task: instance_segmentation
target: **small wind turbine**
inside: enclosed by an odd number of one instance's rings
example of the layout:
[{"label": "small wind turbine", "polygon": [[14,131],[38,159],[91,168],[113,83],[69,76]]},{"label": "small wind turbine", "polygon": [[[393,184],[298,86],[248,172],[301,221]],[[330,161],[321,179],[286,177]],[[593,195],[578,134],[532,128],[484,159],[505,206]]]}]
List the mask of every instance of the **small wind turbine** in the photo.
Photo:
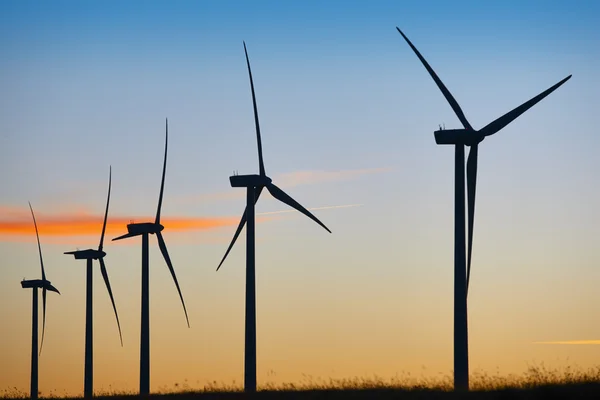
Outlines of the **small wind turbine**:
[{"label": "small wind turbine", "polygon": [[[35,218],[31,204],[29,204],[35,227],[41,266],[42,280],[25,280],[21,281],[22,288],[31,288],[33,293],[32,310],[32,341],[31,364],[30,398],[34,400],[38,398],[38,356],[40,355],[43,344],[45,329],[46,305],[46,294],[47,290],[61,294],[46,278],[43,262],[40,241]],[[38,355],[38,288],[42,288],[43,323],[42,338]]]},{"label": "small wind turbine", "polygon": [[220,268],[233,246],[245,224],[247,223],[246,266],[246,282],[245,337],[245,360],[244,391],[249,392],[256,392],[256,315],[255,292],[255,204],[265,186],[273,197],[299,211],[313,220],[331,233],[329,229],[310,212],[279,188],[273,184],[271,179],[266,174],[264,166],[258,114],[251,70],[245,43],[244,47],[251,87],[254,113],[255,125],[257,137],[259,164],[259,174],[243,175],[234,174],[230,179],[231,187],[247,187],[247,205],[233,238],[226,252],[217,269]]},{"label": "small wind turbine", "polygon": [[85,345],[85,360],[84,383],[84,398],[93,398],[93,300],[93,291],[92,287],[93,277],[93,260],[99,260],[101,272],[112,303],[115,314],[122,346],[123,345],[120,325],[116,307],[107,272],[103,258],[106,254],[103,250],[103,243],[106,226],[110,198],[111,182],[111,169],[109,169],[109,182],[108,195],[103,225],[99,246],[97,250],[94,249],[80,250],[63,253],[74,255],[75,259],[85,259],[87,262],[87,268],[86,273],[87,277],[86,292],[86,322]]},{"label": "small wind turbine", "polygon": [[185,304],[167,248],[161,232],[165,228],[160,223],[160,217],[165,178],[167,157],[168,131],[168,121],[166,121],[165,151],[161,185],[157,211],[155,222],[139,223],[132,223],[127,225],[128,233],[111,240],[119,240],[136,236],[142,236],[142,279],[141,302],[141,336],[140,359],[140,395],[148,395],[150,390],[150,351],[149,328],[149,255],[148,242],[149,234],[156,234],[160,250],[171,273],[182,303],[188,327],[189,327],[189,320]]},{"label": "small wind turbine", "polygon": [[[468,390],[469,386],[467,300],[467,294],[470,277],[475,201],[478,154],[478,144],[488,136],[495,134],[570,79],[571,74],[548,89],[507,113],[479,130],[473,129],[456,100],[420,53],[401,30],[397,27],[398,32],[402,35],[429,73],[463,125],[464,129],[440,129],[434,132],[436,143],[440,145],[455,145],[455,251],[454,262],[455,270],[454,293],[454,385],[457,390]],[[464,146],[471,146],[466,167],[467,177],[468,219],[468,255],[467,264],[465,269],[465,176]]]}]

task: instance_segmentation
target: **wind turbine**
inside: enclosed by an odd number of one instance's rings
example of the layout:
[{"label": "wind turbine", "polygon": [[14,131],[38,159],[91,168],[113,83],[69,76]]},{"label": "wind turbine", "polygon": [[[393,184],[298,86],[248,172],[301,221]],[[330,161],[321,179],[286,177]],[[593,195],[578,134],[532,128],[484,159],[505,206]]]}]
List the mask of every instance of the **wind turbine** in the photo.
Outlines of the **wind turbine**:
[{"label": "wind turbine", "polygon": [[67,252],[63,253],[74,255],[75,259],[85,259],[87,263],[86,306],[86,322],[85,345],[84,395],[85,398],[93,398],[93,293],[92,285],[93,279],[93,260],[99,260],[100,268],[115,314],[122,346],[123,344],[121,330],[116,307],[107,272],[103,258],[106,254],[103,250],[103,243],[106,226],[110,198],[111,182],[111,169],[109,169],[109,182],[108,195],[101,237],[99,245],[97,250],[93,249],[81,250]]},{"label": "wind turbine", "polygon": [[160,217],[165,178],[167,157],[168,131],[168,121],[166,121],[165,151],[161,185],[157,210],[156,217],[154,222],[141,223],[132,223],[127,225],[128,233],[111,240],[119,240],[136,236],[142,236],[142,279],[141,302],[141,336],[140,359],[140,395],[148,395],[150,390],[150,351],[149,328],[149,255],[148,242],[149,234],[155,234],[157,238],[159,247],[173,278],[182,303],[188,327],[189,329],[189,320],[185,304],[167,248],[161,232],[165,228],[160,223]]},{"label": "wind turbine", "polygon": [[[41,266],[42,280],[25,280],[21,281],[22,288],[31,288],[33,293],[32,310],[32,341],[31,364],[30,398],[34,400],[38,398],[38,356],[41,355],[41,351],[43,344],[45,329],[46,307],[46,293],[48,290],[60,294],[58,290],[46,278],[37,226],[33,210],[31,204],[29,203],[35,227]],[[42,289],[43,322],[42,337],[38,355],[38,288]]]},{"label": "wind turbine", "polygon": [[[402,35],[429,73],[463,125],[464,129],[440,129],[434,132],[435,140],[438,145],[455,145],[455,244],[454,267],[455,271],[454,290],[454,385],[456,390],[469,390],[467,295],[470,277],[475,201],[478,154],[478,144],[488,136],[495,134],[570,79],[571,74],[543,92],[490,123],[480,130],[476,130],[470,125],[456,100],[420,53],[402,31],[397,27],[398,32]],[[466,167],[467,177],[468,215],[468,256],[465,269],[465,171],[464,146],[471,146]]]},{"label": "wind turbine", "polygon": [[258,114],[253,82],[246,46],[244,41],[244,47],[252,94],[255,124],[257,139],[259,163],[259,174],[243,175],[234,175],[230,177],[230,183],[232,187],[247,187],[247,205],[233,238],[226,252],[217,269],[220,268],[233,246],[245,224],[247,223],[246,266],[246,289],[245,330],[245,360],[244,391],[249,392],[256,392],[256,315],[255,292],[255,204],[265,186],[273,197],[306,215],[331,233],[329,229],[311,213],[282,190],[272,183],[272,179],[267,176],[264,167]]}]

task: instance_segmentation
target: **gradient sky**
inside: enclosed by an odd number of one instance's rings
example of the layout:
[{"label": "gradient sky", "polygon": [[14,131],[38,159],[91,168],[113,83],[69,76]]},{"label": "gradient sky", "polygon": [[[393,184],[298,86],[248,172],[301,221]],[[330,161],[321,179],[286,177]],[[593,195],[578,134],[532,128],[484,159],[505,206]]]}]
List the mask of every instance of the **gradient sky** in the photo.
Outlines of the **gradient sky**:
[{"label": "gradient sky", "polygon": [[[0,388],[29,389],[31,293],[20,288],[19,280],[39,278],[37,251],[27,200],[37,213],[47,276],[63,295],[49,294],[46,337],[40,363],[40,391],[75,394],[83,391],[85,263],[62,252],[98,246],[110,164],[114,175],[107,240],[126,232],[128,220],[151,220],[156,210],[164,144],[164,120],[168,116],[170,140],[163,210],[165,236],[191,318],[188,330],[177,293],[153,237],[150,243],[151,389],[171,388],[186,381],[194,388],[214,381],[243,383],[244,240],[240,240],[219,273],[215,271],[244,208],[244,190],[229,187],[231,171],[258,172],[251,99],[242,43],[246,40],[254,75],[267,173],[294,198],[313,211],[334,233],[330,234],[299,213],[271,213],[289,209],[265,194],[257,207],[257,280],[258,382],[302,381],[304,375],[323,378],[380,376],[386,378],[405,372],[434,377],[452,373],[453,207],[453,149],[436,145],[432,134],[439,124],[458,129],[460,123],[421,64],[394,27],[402,28],[455,95],[473,126],[478,129],[567,76],[574,78],[499,133],[481,143],[472,278],[468,301],[471,370],[519,374],[530,364],[592,366],[600,359],[600,322],[596,316],[600,275],[600,191],[598,183],[600,137],[596,117],[600,104],[600,2],[552,1],[444,2],[440,1],[158,2],[1,1],[0,5],[0,256]],[[138,385],[141,239],[106,243],[106,261],[122,323],[124,347],[120,346],[111,306],[99,272],[95,270],[95,389],[137,390]]]}]

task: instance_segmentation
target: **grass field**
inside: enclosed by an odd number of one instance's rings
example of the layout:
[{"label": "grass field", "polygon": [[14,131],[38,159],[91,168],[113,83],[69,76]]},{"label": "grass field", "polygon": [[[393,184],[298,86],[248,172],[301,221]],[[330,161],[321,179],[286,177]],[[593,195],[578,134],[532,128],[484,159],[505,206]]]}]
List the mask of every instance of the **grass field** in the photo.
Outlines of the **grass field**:
[{"label": "grass field", "polygon": [[[180,384],[176,383],[172,388],[165,388],[150,397],[157,398],[165,397],[183,400],[188,398],[213,399],[243,399],[247,398],[268,399],[288,398],[293,399],[341,398],[358,399],[593,399],[600,399],[600,366],[586,370],[568,367],[558,370],[549,370],[542,365],[530,367],[527,372],[520,376],[514,375],[503,376],[480,373],[471,373],[471,391],[467,393],[456,393],[452,391],[452,377],[448,376],[440,379],[411,377],[409,374],[391,379],[368,378],[335,379],[323,380],[306,376],[300,383],[274,384],[259,385],[259,392],[253,395],[243,393],[240,386],[222,384],[214,382],[199,389],[192,389],[186,383]],[[115,392],[110,391],[96,391],[96,398],[113,400],[139,397],[132,393]],[[28,398],[28,394],[15,388],[9,388],[0,392],[0,399],[19,399]],[[40,398],[68,399],[73,398],[58,393],[41,393]]]}]

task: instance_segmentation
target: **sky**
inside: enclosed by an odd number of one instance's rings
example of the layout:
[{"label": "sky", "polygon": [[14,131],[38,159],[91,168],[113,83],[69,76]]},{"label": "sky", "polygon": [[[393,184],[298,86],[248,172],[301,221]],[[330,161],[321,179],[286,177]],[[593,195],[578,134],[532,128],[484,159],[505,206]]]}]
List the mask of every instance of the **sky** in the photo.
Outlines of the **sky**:
[{"label": "sky", "polygon": [[83,392],[85,263],[62,253],[98,246],[110,169],[112,165],[112,190],[105,244],[105,258],[122,326],[123,348],[97,263],[94,268],[95,390],[138,390],[139,368],[141,244],[138,238],[113,243],[130,222],[152,221],[156,212],[164,147],[165,117],[169,122],[168,162],[162,212],[164,235],[187,306],[191,325],[188,329],[177,292],[153,236],[150,245],[151,391],[173,388],[175,384],[199,387],[211,382],[243,384],[245,235],[241,236],[222,268],[215,272],[244,209],[244,190],[229,187],[229,175],[259,172],[251,97],[242,41],[248,46],[259,110],[266,172],[275,183],[317,216],[332,233],[263,193],[257,206],[256,257],[258,384],[301,381],[310,378],[392,377],[405,373],[429,378],[452,374],[453,248],[453,148],[435,145],[433,134],[440,124],[459,129],[460,122],[395,26],[403,30],[448,86],[476,130],[571,74],[571,80],[480,146],[472,274],[468,300],[471,371],[519,373],[531,365],[592,367],[600,357],[600,322],[595,316],[600,275],[599,139],[595,117],[600,105],[600,4],[593,1],[458,1],[313,1],[291,2],[261,1],[0,2],[0,258],[0,387],[28,391],[31,343],[31,292],[20,287],[20,280],[41,277],[29,201],[36,212],[47,277],[62,295],[48,294],[46,334],[40,362],[40,392],[77,395]]}]

